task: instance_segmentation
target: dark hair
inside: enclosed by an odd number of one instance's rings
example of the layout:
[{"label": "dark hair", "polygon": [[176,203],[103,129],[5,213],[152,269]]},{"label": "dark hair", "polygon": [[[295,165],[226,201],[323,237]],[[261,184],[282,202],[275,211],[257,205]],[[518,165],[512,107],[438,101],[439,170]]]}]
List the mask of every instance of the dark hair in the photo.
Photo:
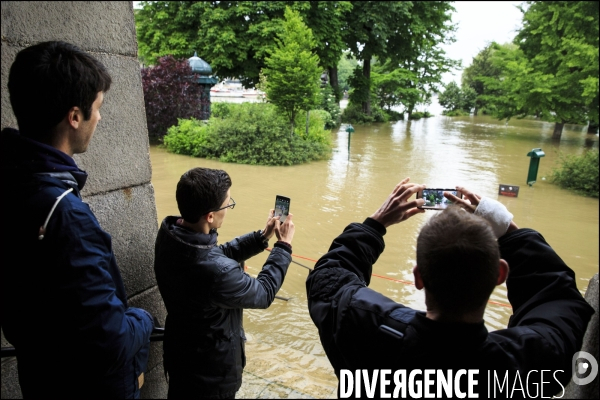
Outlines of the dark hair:
[{"label": "dark hair", "polygon": [[60,41],[47,41],[25,48],[18,53],[10,69],[8,83],[11,105],[22,134],[34,138],[41,138],[50,134],[72,107],[76,106],[81,109],[85,120],[89,120],[91,116],[92,106],[99,92],[107,92],[111,84],[111,78],[105,67],[97,60],[74,45]]},{"label": "dark hair", "polygon": [[179,210],[184,220],[191,223],[197,223],[201,216],[220,208],[223,203],[226,199],[227,193],[232,184],[231,180],[227,172],[222,170],[203,168],[193,168],[182,175],[178,183],[176,191],[176,198]]},{"label": "dark hair", "polygon": [[421,231],[417,240],[417,264],[425,288],[441,312],[450,315],[460,315],[477,309],[485,303],[496,285],[499,274],[499,264],[500,254],[497,240],[489,223],[480,217],[467,212],[456,206],[450,206],[442,212],[431,218]]}]

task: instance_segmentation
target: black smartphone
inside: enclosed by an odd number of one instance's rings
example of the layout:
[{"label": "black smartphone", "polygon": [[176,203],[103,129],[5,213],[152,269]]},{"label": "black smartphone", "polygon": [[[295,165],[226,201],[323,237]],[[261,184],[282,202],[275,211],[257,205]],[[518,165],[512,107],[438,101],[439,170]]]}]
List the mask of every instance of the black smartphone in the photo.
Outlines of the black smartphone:
[{"label": "black smartphone", "polygon": [[425,204],[418,208],[429,210],[443,210],[453,203],[443,195],[443,191],[449,192],[458,197],[462,199],[463,194],[455,189],[426,188],[425,188],[421,191],[417,192],[417,199],[422,198],[425,200]]},{"label": "black smartphone", "polygon": [[280,216],[280,222],[284,223],[283,222],[286,220],[288,213],[289,215],[290,202],[290,198],[285,196],[277,195],[276,198],[274,210],[274,217]]}]

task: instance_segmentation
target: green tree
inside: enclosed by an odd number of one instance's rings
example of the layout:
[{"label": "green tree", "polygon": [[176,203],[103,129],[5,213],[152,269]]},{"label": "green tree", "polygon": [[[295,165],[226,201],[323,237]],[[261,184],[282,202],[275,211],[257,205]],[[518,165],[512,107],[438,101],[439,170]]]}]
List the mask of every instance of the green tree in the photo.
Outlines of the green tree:
[{"label": "green tree", "polygon": [[505,59],[502,64],[502,73],[498,87],[500,94],[495,102],[495,114],[500,118],[521,117],[527,115],[536,115],[546,120],[556,122],[552,138],[559,139],[565,123],[598,122],[598,98],[599,52],[599,9],[598,2],[579,1],[560,1],[538,2],[528,2],[528,8],[520,7],[523,14],[523,26],[514,41],[520,49],[510,52],[504,52]]},{"label": "green tree", "polygon": [[494,42],[489,44],[474,57],[471,64],[463,70],[462,77],[462,87],[469,86],[476,92],[477,96],[473,115],[477,115],[480,109],[486,114],[486,103],[483,97],[485,95],[494,95],[484,83],[483,78],[490,78],[494,80],[498,80],[501,74],[501,69],[492,62],[492,58],[495,47],[499,46]]},{"label": "green tree", "polygon": [[311,30],[305,25],[299,13],[290,8],[286,8],[283,29],[276,39],[277,46],[265,60],[267,67],[263,70],[266,77],[266,92],[268,101],[273,103],[287,116],[291,126],[291,136],[294,131],[294,122],[300,110],[309,110],[320,103],[320,78],[319,57],[310,50],[314,47],[314,41]]},{"label": "green tree", "polygon": [[391,61],[392,69],[403,68],[425,79],[421,82],[414,82],[412,87],[417,88],[421,84],[421,89],[429,86],[428,81],[435,85],[435,81],[441,79],[440,64],[431,64],[431,58],[444,62],[443,52],[435,48],[438,44],[452,40],[451,12],[453,8],[449,2],[438,1],[428,2],[397,2],[353,1],[353,12],[347,14],[347,44],[352,53],[362,64],[355,72],[352,79],[354,89],[350,101],[362,105],[362,111],[370,116],[371,60],[375,57],[383,61]]},{"label": "green tree", "polygon": [[459,87],[454,81],[446,85],[444,91],[438,95],[438,103],[447,110],[451,112],[456,111],[461,111],[469,113],[474,108],[477,95],[474,89],[468,86]]},{"label": "green tree", "polygon": [[415,73],[399,68],[388,72],[389,67],[385,65],[383,66],[375,65],[371,73],[372,87],[372,92],[380,108],[386,108],[389,112],[393,106],[404,105],[405,110],[413,104],[417,103],[420,96],[420,91],[410,85],[417,80]]},{"label": "green tree", "polygon": [[359,65],[355,57],[348,52],[344,52],[338,63],[338,68],[337,66],[338,74],[338,83],[341,90],[349,90],[350,88],[348,80],[353,73],[355,68]]},{"label": "green tree", "polygon": [[329,70],[331,85],[337,89],[337,71],[334,71],[345,47],[344,34],[345,15],[351,11],[352,5],[346,1],[317,1],[313,2],[301,1],[243,1],[181,2],[158,1],[154,2],[140,2],[143,8],[136,13],[136,23],[140,59],[146,63],[153,64],[159,56],[170,55],[177,57],[190,57],[195,51],[211,65],[215,74],[222,77],[238,77],[247,88],[258,84],[260,71],[265,67],[265,59],[276,44],[274,40],[283,29],[283,19],[286,6],[299,12],[308,26],[313,32],[315,40],[313,50],[319,55],[321,68]]}]

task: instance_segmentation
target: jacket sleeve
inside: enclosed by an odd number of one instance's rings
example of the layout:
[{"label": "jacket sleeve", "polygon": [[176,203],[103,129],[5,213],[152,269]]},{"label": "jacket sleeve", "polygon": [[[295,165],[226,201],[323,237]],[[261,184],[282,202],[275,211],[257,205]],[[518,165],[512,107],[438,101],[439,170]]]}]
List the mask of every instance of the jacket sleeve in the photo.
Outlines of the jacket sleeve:
[{"label": "jacket sleeve", "polygon": [[[321,257],[307,279],[306,284],[309,313],[319,332],[321,342],[328,357],[337,374],[341,368],[347,368],[353,363],[348,357],[367,359],[363,354],[368,345],[368,338],[378,337],[376,332],[382,323],[388,323],[389,318],[384,318],[394,309],[402,306],[366,287],[370,281],[373,266],[384,248],[383,236],[385,229],[374,221],[368,221],[364,224],[353,223],[347,226],[342,234],[335,239],[326,254]],[[350,343],[356,343],[356,337],[361,337],[360,350]]]},{"label": "jacket sleeve", "polygon": [[512,336],[513,342],[522,349],[537,347],[539,352],[536,362],[544,358],[546,368],[568,370],[567,382],[571,371],[571,359],[575,352],[580,350],[587,325],[594,311],[581,295],[576,285],[574,272],[569,268],[544,239],[540,233],[530,229],[520,229],[503,236],[499,240],[501,255],[509,264],[510,272],[506,283],[509,300],[514,310],[507,330],[497,331],[499,335]]},{"label": "jacket sleeve", "polygon": [[224,244],[219,246],[223,252],[225,256],[238,262],[238,263],[248,259],[262,252],[267,246],[266,242],[261,241],[259,232],[253,232],[237,237]]},{"label": "jacket sleeve", "polygon": [[[72,209],[62,209],[53,215],[52,226],[56,227],[54,234],[62,250],[59,254],[64,258],[57,265],[64,266],[62,281],[58,291],[68,305],[73,305],[72,325],[77,330],[75,336],[87,359],[94,360],[94,367],[100,373],[109,374],[119,369],[126,363],[135,363],[136,367],[147,362],[147,346],[153,326],[153,320],[149,313],[141,309],[127,307],[124,288],[114,256],[110,236],[101,229],[96,219],[85,203],[71,203]],[[146,353],[144,358],[135,355],[141,350]]]},{"label": "jacket sleeve", "polygon": [[258,276],[254,278],[245,273],[239,265],[231,260],[225,258],[213,287],[212,301],[216,305],[223,308],[249,308],[264,309],[269,307],[273,301],[283,282],[291,260],[291,256],[288,251],[276,246],[271,252]]}]

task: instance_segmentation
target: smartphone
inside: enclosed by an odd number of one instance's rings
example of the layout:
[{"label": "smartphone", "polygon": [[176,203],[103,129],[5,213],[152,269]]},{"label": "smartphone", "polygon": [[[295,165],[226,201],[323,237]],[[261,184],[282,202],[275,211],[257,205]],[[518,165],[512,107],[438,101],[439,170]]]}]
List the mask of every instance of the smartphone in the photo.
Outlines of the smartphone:
[{"label": "smartphone", "polygon": [[458,197],[462,199],[463,196],[461,192],[454,189],[426,188],[421,191],[417,192],[417,199],[422,198],[425,200],[425,204],[418,208],[429,210],[442,210],[452,204],[452,201],[443,196],[443,191],[449,192]]},{"label": "smartphone", "polygon": [[280,216],[280,222],[284,223],[283,222],[286,220],[288,213],[289,215],[290,202],[290,198],[285,196],[277,195],[276,198],[274,210],[274,217]]}]

